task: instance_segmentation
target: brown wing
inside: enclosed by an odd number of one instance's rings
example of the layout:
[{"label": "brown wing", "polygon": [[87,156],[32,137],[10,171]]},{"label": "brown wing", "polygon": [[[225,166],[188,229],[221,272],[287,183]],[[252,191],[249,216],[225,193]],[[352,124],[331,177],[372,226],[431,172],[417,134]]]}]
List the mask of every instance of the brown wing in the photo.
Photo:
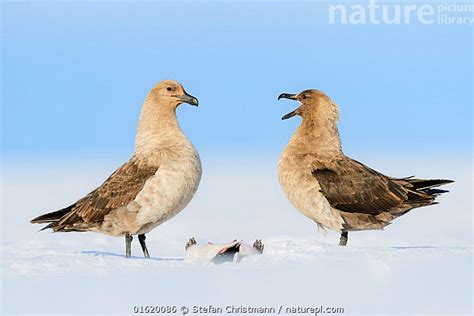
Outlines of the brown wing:
[{"label": "brown wing", "polygon": [[142,189],[147,179],[154,175],[159,168],[155,166],[149,166],[134,157],[118,169],[98,188],[87,195],[69,207],[70,211],[58,221],[50,226],[55,230],[60,230],[79,221],[88,223],[100,221],[112,210],[125,206],[132,202]]},{"label": "brown wing", "polygon": [[406,191],[399,185],[394,182],[389,178],[379,173],[352,159],[346,158],[331,165],[331,167],[326,169],[317,169],[312,172],[321,186],[321,191],[328,201],[331,206],[342,211],[354,213],[378,214],[388,210],[401,204],[407,199]]}]

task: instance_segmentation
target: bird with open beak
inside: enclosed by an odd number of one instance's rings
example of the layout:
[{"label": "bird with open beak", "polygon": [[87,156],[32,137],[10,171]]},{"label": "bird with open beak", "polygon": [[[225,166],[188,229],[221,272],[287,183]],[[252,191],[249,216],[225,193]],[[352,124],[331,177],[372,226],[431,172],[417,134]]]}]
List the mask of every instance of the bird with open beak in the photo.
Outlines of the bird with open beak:
[{"label": "bird with open beak", "polygon": [[278,97],[297,101],[301,104],[297,109],[283,116],[283,120],[298,116],[302,117],[302,122],[288,143],[280,158],[278,168],[279,179],[282,189],[293,206],[323,229],[330,229],[340,232],[340,245],[345,246],[348,240],[348,231],[382,229],[396,218],[405,214],[414,208],[436,204],[435,198],[440,194],[448,191],[435,188],[454,181],[439,179],[394,178],[384,175],[345,155],[342,150],[337,124],[339,117],[339,107],[323,92],[312,89],[295,94],[283,93]]}]

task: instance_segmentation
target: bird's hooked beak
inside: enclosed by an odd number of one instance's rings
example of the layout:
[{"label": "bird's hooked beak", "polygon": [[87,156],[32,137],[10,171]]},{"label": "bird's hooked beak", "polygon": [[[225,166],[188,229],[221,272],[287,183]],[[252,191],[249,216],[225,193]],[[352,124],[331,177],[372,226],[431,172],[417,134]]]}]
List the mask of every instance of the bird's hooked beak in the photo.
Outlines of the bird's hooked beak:
[{"label": "bird's hooked beak", "polygon": [[[296,96],[296,94],[283,93],[278,96],[278,100],[282,99],[283,98],[293,100],[298,100]],[[282,120],[285,120],[290,118],[298,114],[297,109],[287,114],[282,117]]]},{"label": "bird's hooked beak", "polygon": [[282,99],[283,98],[293,100],[297,100],[296,95],[296,94],[283,93],[278,96],[278,100]]},{"label": "bird's hooked beak", "polygon": [[197,98],[189,94],[185,91],[184,90],[184,95],[178,96],[177,97],[179,100],[185,103],[187,103],[194,106],[198,106],[199,104],[199,102]]}]

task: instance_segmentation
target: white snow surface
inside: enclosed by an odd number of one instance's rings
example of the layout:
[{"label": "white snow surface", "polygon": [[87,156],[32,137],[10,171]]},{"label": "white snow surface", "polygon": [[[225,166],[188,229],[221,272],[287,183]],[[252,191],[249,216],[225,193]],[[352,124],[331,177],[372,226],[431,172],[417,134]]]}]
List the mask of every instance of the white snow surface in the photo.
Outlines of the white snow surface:
[{"label": "white snow surface", "polygon": [[[2,314],[134,314],[134,306],[178,306],[188,306],[192,315],[194,306],[222,308],[225,315],[227,306],[244,307],[273,307],[284,315],[287,307],[343,307],[344,315],[367,314],[472,314],[472,168],[470,159],[437,157],[438,163],[426,164],[423,160],[410,157],[380,159],[358,157],[370,166],[393,176],[404,176],[415,174],[421,178],[452,178],[457,182],[444,188],[452,191],[439,198],[440,205],[417,209],[397,220],[383,231],[374,231],[350,233],[348,247],[337,247],[339,235],[335,232],[319,233],[316,225],[293,208],[283,195],[278,184],[275,159],[256,164],[251,159],[224,163],[222,159],[204,166],[202,183],[193,201],[183,212],[147,235],[147,243],[152,259],[143,259],[138,240],[133,239],[131,260],[124,257],[124,240],[95,233],[65,233],[37,232],[42,226],[29,224],[29,220],[35,216],[67,206],[101,183],[122,162],[116,159],[64,164],[45,162],[4,162],[2,180],[2,242],[1,251],[2,297],[1,304]],[[252,244],[255,239],[261,239],[265,246],[264,254],[244,258],[240,263],[210,264],[184,262],[185,243],[194,236],[200,245],[210,241],[223,243],[236,239]]]}]

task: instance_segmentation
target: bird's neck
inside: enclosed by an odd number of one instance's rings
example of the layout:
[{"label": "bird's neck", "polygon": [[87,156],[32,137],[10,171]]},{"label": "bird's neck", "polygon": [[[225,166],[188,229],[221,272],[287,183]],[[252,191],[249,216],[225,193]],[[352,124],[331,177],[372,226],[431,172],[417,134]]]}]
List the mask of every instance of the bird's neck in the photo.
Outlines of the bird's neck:
[{"label": "bird's neck", "polygon": [[310,153],[314,154],[334,156],[342,153],[342,147],[336,121],[310,118],[303,118],[302,124],[300,125],[290,141],[289,146],[295,148],[296,146],[296,151],[302,154]]},{"label": "bird's neck", "polygon": [[152,154],[161,148],[173,146],[173,142],[180,139],[184,136],[179,126],[176,115],[176,107],[159,105],[155,104],[150,98],[147,98],[144,104],[140,115],[135,142],[135,154]]}]

